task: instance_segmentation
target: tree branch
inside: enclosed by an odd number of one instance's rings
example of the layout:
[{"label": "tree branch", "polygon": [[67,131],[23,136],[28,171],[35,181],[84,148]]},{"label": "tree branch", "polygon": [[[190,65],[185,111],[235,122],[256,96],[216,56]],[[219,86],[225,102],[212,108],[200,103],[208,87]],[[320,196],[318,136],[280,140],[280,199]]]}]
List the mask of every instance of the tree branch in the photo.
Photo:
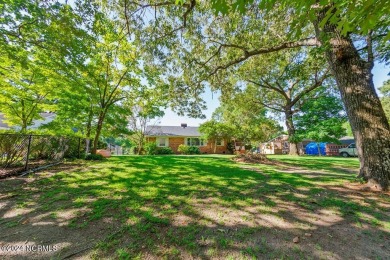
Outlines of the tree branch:
[{"label": "tree branch", "polygon": [[247,81],[256,85],[260,87],[268,89],[273,90],[279,93],[287,100],[289,99],[289,98],[285,92],[281,89],[277,87],[273,86],[266,81],[261,78],[259,79],[265,84],[261,84],[252,80],[247,80]]},{"label": "tree branch", "polygon": [[[234,59],[228,63],[224,65],[217,66],[209,75],[209,76],[213,76],[215,74],[220,70],[226,69],[232,66],[240,63],[248,59],[253,56],[257,56],[257,55],[275,52],[285,49],[289,49],[294,48],[306,46],[320,46],[320,42],[314,37],[310,37],[312,38],[308,38],[297,41],[291,42],[286,42],[279,45],[267,48],[261,48],[253,50],[245,50],[243,47],[239,46],[235,47],[239,49],[240,49],[244,52],[242,56],[238,58]],[[224,44],[228,47],[230,47],[234,48],[234,45]]]},{"label": "tree branch", "polygon": [[157,40],[161,39],[173,34],[178,31],[183,29],[186,28],[187,24],[187,17],[194,8],[196,4],[196,0],[191,0],[190,4],[183,4],[186,8],[187,9],[183,16],[183,24],[179,27],[157,38]]},{"label": "tree branch", "polygon": [[322,85],[323,81],[327,78],[330,77],[329,70],[330,69],[327,69],[321,78],[315,81],[312,86],[311,86],[300,93],[291,101],[291,106],[293,106],[305,95],[309,93],[315,89]]},{"label": "tree branch", "polygon": [[107,104],[110,104],[111,105],[116,102],[120,100],[121,98],[118,100],[115,100],[115,102],[111,102],[114,100],[113,97],[114,94],[116,90],[117,90],[125,76],[128,72],[128,70],[127,68],[120,78],[118,82],[114,88],[111,92],[107,100]]},{"label": "tree branch", "polygon": [[372,42],[372,30],[370,30],[366,38],[367,44],[367,59],[368,67],[371,71],[373,69],[374,65],[374,58]]},{"label": "tree branch", "polygon": [[275,110],[275,111],[284,113],[284,110],[282,109],[273,107],[259,100],[252,99],[252,102],[260,104],[267,108],[272,109],[270,110]]}]

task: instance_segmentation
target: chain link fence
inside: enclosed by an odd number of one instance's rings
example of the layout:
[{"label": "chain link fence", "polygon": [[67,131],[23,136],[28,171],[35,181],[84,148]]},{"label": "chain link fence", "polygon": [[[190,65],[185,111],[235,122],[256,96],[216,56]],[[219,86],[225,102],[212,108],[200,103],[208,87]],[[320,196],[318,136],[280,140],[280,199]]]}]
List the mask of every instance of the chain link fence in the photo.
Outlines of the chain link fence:
[{"label": "chain link fence", "polygon": [[44,135],[5,134],[0,134],[0,178],[8,177],[23,172],[60,162],[65,158],[81,158],[85,153],[85,140],[81,138],[73,137],[54,136]]}]

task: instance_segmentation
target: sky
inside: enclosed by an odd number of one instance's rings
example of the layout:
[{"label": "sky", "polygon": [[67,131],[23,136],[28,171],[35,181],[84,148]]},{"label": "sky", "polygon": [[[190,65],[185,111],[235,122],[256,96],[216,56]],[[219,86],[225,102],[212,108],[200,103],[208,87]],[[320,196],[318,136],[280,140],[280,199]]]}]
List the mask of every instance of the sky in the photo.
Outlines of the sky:
[{"label": "sky", "polygon": [[[198,126],[206,121],[210,119],[212,114],[219,105],[220,104],[219,99],[220,93],[211,93],[210,89],[207,89],[203,96],[203,97],[206,102],[208,109],[204,111],[205,116],[206,114],[206,119],[198,119],[186,117],[180,117],[174,112],[170,109],[165,109],[165,115],[159,121],[159,125],[170,126],[179,126],[183,123],[187,123],[188,126]],[[390,74],[390,66],[386,66],[382,63],[375,63],[372,73],[373,73],[374,84],[377,89],[382,86],[384,81],[390,79],[389,72]],[[377,91],[379,95],[379,91],[377,90]]]}]

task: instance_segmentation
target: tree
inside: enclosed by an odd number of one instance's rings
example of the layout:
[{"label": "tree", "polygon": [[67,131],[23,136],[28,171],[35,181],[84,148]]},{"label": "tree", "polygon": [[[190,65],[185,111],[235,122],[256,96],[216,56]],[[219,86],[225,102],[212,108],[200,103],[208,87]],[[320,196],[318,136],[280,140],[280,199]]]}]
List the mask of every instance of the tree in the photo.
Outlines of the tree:
[{"label": "tree", "polygon": [[[347,121],[341,101],[337,96],[329,95],[323,95],[318,98],[310,100],[303,105],[300,113],[295,117],[296,131],[296,139],[299,140],[306,138],[312,139],[317,142],[318,150],[320,142],[329,142],[338,143],[339,138],[346,135],[346,131],[343,125]],[[318,155],[321,155],[320,150]]]},{"label": "tree", "polygon": [[17,126],[23,131],[37,119],[41,119],[39,113],[46,111],[54,111],[56,107],[55,102],[59,89],[65,89],[65,85],[52,68],[51,64],[53,56],[61,52],[59,46],[67,46],[64,42],[65,37],[60,37],[61,34],[54,27],[59,26],[64,30],[69,29],[68,23],[72,18],[68,17],[65,6],[48,3],[42,3],[26,0],[28,1],[16,1],[4,3],[0,7],[2,15],[0,22],[0,76],[1,92],[0,109],[5,115],[9,124]]},{"label": "tree", "polygon": [[[153,128],[157,122],[159,117],[163,117],[164,113],[161,109],[163,100],[161,95],[156,95],[151,88],[149,91],[149,95],[145,96],[141,99],[132,100],[131,111],[130,115],[128,118],[128,124],[133,133],[130,137],[130,140],[137,146],[137,150],[138,154],[141,154],[145,140],[145,136],[148,134],[147,129],[148,127]],[[152,120],[156,120],[153,124]]]},{"label": "tree", "polygon": [[[314,3],[310,1],[283,1],[281,2],[292,15],[297,29],[293,34],[300,36],[302,28],[306,28],[307,22],[311,22],[316,36],[312,38],[325,54],[329,65],[336,80],[354,134],[361,166],[359,176],[378,188],[384,190],[388,190],[390,179],[390,127],[374,87],[371,71],[374,65],[374,49],[376,44],[384,49],[388,49],[388,41],[390,37],[389,27],[390,23],[388,1],[371,2],[339,1],[322,1]],[[277,51],[281,49],[307,45],[308,38],[283,43],[281,45],[259,50],[242,48],[243,56],[218,67],[223,68],[236,64],[261,53]],[[270,13],[275,1],[262,1],[256,5]],[[228,12],[227,1],[215,1],[212,2],[218,10]],[[232,7],[245,10],[248,5],[246,1],[239,1]],[[359,49],[354,43],[354,39],[365,41],[366,45]],[[384,55],[383,59],[389,59],[388,55]]]},{"label": "tree", "polygon": [[246,143],[256,143],[263,142],[270,139],[274,135],[281,131],[281,127],[274,120],[267,117],[269,111],[255,98],[254,93],[246,89],[230,95],[221,95],[221,105],[213,114],[212,118],[217,121],[229,125],[232,130],[231,135],[236,139]]},{"label": "tree", "polygon": [[[270,55],[264,56],[260,59],[248,63],[242,66],[239,71],[245,71],[242,78],[250,83],[246,90],[252,98],[252,102],[259,103],[273,112],[278,113],[283,115],[289,137],[290,150],[290,155],[298,155],[297,141],[295,138],[295,129],[293,117],[296,113],[300,112],[301,107],[310,99],[318,97],[321,93],[317,89],[326,84],[331,88],[332,81],[330,80],[328,71],[323,66],[323,59],[320,57],[310,57],[308,52],[302,52],[286,51],[281,55]],[[272,63],[275,65],[271,68],[260,64],[269,64]],[[249,70],[248,67],[254,67]]]},{"label": "tree", "polygon": [[56,77],[50,71],[39,65],[39,61],[34,57],[30,56],[28,62],[23,66],[15,62],[14,62],[7,72],[1,77],[0,82],[1,86],[0,93],[0,110],[5,114],[6,122],[12,126],[18,126],[22,132],[27,131],[27,127],[32,125],[34,120],[41,119],[40,112],[53,111],[55,110],[54,98],[56,94],[56,90],[61,84],[56,81]]},{"label": "tree", "polygon": [[[324,1],[314,3],[310,1],[237,1],[233,3],[223,0],[212,0],[211,4],[191,0],[187,1],[179,1],[181,8],[169,2],[160,3],[153,1],[142,3],[133,2],[132,8],[128,1],[124,1],[124,17],[129,28],[134,21],[142,32],[144,39],[152,35],[149,46],[163,46],[154,50],[163,57],[169,56],[164,62],[176,61],[177,66],[166,66],[176,69],[176,73],[186,69],[186,76],[182,77],[180,86],[184,89],[192,85],[198,91],[206,86],[205,80],[215,86],[218,79],[229,77],[235,69],[249,60],[264,54],[306,46],[316,48],[315,50],[325,55],[331,71],[335,78],[356,140],[361,167],[359,176],[381,189],[387,190],[390,182],[390,127],[373,85],[371,70],[374,63],[374,51],[376,46],[386,50],[388,46],[389,30],[390,20],[388,14],[389,8],[385,1],[374,2]],[[147,8],[153,9],[155,15],[142,20],[142,13]],[[225,16],[210,15],[210,10],[224,11]],[[238,9],[243,10],[241,14],[230,11]],[[359,48],[357,43],[366,43]],[[166,43],[160,43],[163,37]],[[384,54],[383,59],[390,58]],[[142,21],[136,23],[137,18]],[[202,53],[201,57],[195,53]],[[224,88],[222,84],[217,88]]]},{"label": "tree", "polygon": [[[42,3],[27,0],[11,2],[0,5],[5,17],[0,22],[0,30],[2,34],[0,41],[1,51],[0,61],[6,61],[0,69],[3,84],[8,84],[8,88],[2,88],[4,104],[10,105],[9,98],[14,104],[12,113],[23,119],[22,125],[30,124],[43,108],[48,109],[48,101],[55,103],[58,108],[58,115],[50,128],[57,133],[68,133],[72,129],[76,129],[84,134],[88,139],[93,136],[93,146],[92,153],[96,152],[98,141],[102,133],[109,130],[111,135],[117,132],[128,132],[127,127],[125,101],[130,95],[133,90],[139,86],[141,70],[139,64],[140,58],[136,53],[135,47],[124,32],[123,26],[98,5],[87,1],[79,1],[71,6],[66,3],[58,3],[54,1],[46,1]],[[24,98],[14,99],[18,95]],[[53,89],[58,91],[52,94]],[[16,111],[15,107],[22,111]]]},{"label": "tree", "polygon": [[199,131],[202,135],[202,138],[211,142],[211,145],[214,151],[214,153],[216,153],[217,143],[218,140],[225,139],[230,139],[233,137],[234,133],[234,129],[229,125],[221,122],[217,122],[216,120],[209,120],[199,126]]}]

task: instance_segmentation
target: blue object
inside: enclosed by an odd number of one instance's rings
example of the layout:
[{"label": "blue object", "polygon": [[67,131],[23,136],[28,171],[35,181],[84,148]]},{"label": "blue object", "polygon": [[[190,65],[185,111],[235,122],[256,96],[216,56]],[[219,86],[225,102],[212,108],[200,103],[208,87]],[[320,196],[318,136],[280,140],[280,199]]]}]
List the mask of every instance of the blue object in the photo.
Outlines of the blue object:
[{"label": "blue object", "polygon": [[[318,155],[318,149],[317,144],[316,142],[312,142],[308,144],[307,144],[305,149],[305,153],[309,155]],[[319,143],[321,155],[326,155],[326,143]]]}]

